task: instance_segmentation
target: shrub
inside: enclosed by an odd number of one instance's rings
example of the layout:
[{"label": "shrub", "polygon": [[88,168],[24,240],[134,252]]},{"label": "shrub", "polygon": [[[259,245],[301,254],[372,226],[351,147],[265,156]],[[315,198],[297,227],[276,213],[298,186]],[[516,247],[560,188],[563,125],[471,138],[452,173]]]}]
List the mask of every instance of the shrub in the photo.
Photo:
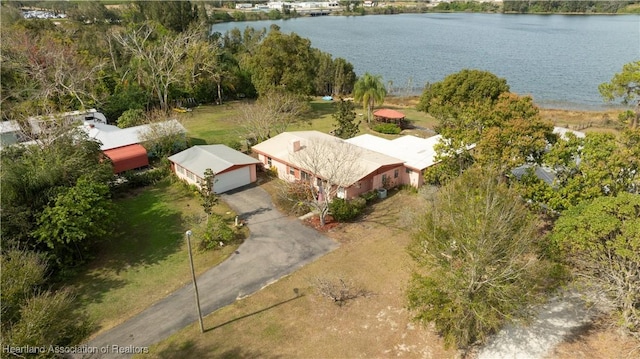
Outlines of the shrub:
[{"label": "shrub", "polygon": [[238,151],[242,151],[243,147],[243,145],[239,140],[235,139],[234,139],[227,142],[226,145],[231,148]]},{"label": "shrub", "polygon": [[361,198],[357,198],[351,201],[348,201],[340,198],[336,198],[331,202],[329,206],[331,214],[335,220],[343,222],[351,220],[357,217],[361,213],[364,208],[366,204],[366,200]]},{"label": "shrub", "polygon": [[127,181],[126,183],[128,188],[137,188],[146,186],[154,184],[165,178],[168,174],[167,168],[163,167],[159,167],[144,171],[127,171],[121,174]]},{"label": "shrub", "polygon": [[349,300],[353,300],[359,297],[367,297],[372,295],[372,293],[356,284],[350,280],[345,280],[341,278],[335,279],[317,278],[315,284],[319,294],[332,300],[336,305],[341,306],[345,305]]},{"label": "shrub", "polygon": [[401,129],[398,125],[391,123],[384,123],[376,125],[375,124],[374,131],[386,134],[400,134],[401,130]]},{"label": "shrub", "polygon": [[236,237],[235,231],[226,223],[222,216],[215,214],[211,214],[206,225],[206,228],[204,232],[201,236],[200,248],[204,250],[217,249],[232,242]]},{"label": "shrub", "polygon": [[278,195],[274,197],[276,206],[287,214],[298,216],[305,214],[311,211],[311,208],[307,204],[310,200],[311,193],[308,187],[308,184],[304,182],[296,182],[294,183],[282,182]]},{"label": "shrub", "polygon": [[378,198],[378,194],[376,190],[373,190],[360,195],[360,198],[364,199],[366,203],[369,203],[374,201]]}]

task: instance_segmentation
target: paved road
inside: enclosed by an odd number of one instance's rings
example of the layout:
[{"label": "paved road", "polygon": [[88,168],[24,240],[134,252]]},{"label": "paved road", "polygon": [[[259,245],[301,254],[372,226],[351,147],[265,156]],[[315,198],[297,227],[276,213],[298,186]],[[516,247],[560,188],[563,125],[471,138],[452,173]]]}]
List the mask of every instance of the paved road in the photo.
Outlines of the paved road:
[{"label": "paved road", "polygon": [[[238,249],[238,251],[224,262],[203,274],[197,279],[202,311],[205,315],[234,302],[238,298],[252,293],[324,255],[338,246],[336,242],[301,224],[298,220],[287,217],[274,208],[269,195],[258,186],[249,186],[230,194],[221,195],[223,199],[236,211],[249,227],[251,235]],[[193,286],[189,284],[156,303],[131,319],[100,335],[86,344],[88,347],[107,348],[108,355],[92,355],[91,358],[126,358],[132,355],[114,353],[114,345],[126,351],[139,347],[147,347],[164,339],[172,334],[197,320],[195,308]]]}]

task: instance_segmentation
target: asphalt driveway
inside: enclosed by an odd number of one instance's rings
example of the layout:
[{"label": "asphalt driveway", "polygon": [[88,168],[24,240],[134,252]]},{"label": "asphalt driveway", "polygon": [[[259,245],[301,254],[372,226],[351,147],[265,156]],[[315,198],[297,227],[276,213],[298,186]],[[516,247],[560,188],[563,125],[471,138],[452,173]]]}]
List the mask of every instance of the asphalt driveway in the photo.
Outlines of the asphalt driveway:
[{"label": "asphalt driveway", "polygon": [[[222,195],[222,199],[231,206],[250,229],[251,235],[238,249],[239,250],[224,262],[204,273],[197,279],[201,305],[203,315],[207,315],[220,308],[232,303],[238,298],[254,293],[269,284],[311,262],[338,247],[337,243],[314,230],[301,224],[299,220],[286,217],[273,206],[270,196],[258,186],[249,186],[235,192]],[[189,284],[166,297],[132,318],[102,334],[84,345],[96,347],[98,353],[87,357],[126,358],[132,355],[127,353],[151,345],[160,341],[197,320],[195,308],[193,285]],[[126,353],[116,353],[119,349]]]}]

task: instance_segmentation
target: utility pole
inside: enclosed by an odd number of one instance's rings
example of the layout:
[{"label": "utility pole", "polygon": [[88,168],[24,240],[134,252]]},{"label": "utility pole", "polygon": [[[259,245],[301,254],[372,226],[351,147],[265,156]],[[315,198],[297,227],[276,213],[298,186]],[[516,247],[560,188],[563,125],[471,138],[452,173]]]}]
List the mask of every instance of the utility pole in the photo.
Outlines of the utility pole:
[{"label": "utility pole", "polygon": [[190,242],[192,231],[188,230],[186,233],[190,263],[192,277],[195,294],[196,304],[200,327],[201,333],[204,333],[204,328],[203,321],[200,304],[198,290],[196,280],[192,251],[191,246],[191,240]]}]

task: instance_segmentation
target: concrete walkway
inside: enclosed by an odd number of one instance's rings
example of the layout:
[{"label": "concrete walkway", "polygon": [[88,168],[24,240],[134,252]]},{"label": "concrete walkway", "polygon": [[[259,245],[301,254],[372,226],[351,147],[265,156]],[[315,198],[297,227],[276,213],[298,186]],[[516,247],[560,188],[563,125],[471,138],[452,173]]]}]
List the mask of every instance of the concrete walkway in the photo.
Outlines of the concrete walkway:
[{"label": "concrete walkway", "polygon": [[[255,292],[267,285],[311,262],[338,247],[337,243],[294,219],[288,218],[274,208],[269,195],[258,186],[249,186],[233,193],[220,196],[224,201],[231,206],[250,229],[251,235],[238,249],[238,251],[224,262],[203,274],[197,279],[202,311],[204,316],[220,308],[232,303],[237,299]],[[117,348],[130,351],[149,346],[160,341],[197,320],[193,287],[189,284],[156,303],[136,316],[100,335],[84,345],[98,348],[98,354],[84,357],[99,358],[127,358],[133,355],[116,353]],[[100,354],[101,349],[108,354]]]}]

